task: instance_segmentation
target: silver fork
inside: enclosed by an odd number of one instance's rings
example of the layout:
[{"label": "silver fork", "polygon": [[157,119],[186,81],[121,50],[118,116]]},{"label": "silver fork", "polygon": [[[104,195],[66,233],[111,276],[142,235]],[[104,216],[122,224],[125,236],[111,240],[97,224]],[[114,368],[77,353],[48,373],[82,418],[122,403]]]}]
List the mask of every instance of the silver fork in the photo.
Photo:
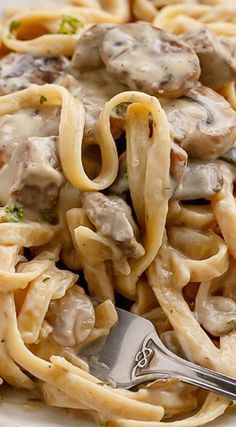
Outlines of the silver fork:
[{"label": "silver fork", "polygon": [[80,355],[89,365],[91,373],[101,380],[114,387],[129,389],[137,385],[153,381],[159,379],[176,379],[188,384],[194,385],[222,395],[232,400],[236,400],[236,380],[192,363],[174,354],[164,346],[151,322],[141,317],[121,309],[117,309],[119,319],[116,325],[111,329],[110,333],[107,337],[93,343],[83,349]]}]

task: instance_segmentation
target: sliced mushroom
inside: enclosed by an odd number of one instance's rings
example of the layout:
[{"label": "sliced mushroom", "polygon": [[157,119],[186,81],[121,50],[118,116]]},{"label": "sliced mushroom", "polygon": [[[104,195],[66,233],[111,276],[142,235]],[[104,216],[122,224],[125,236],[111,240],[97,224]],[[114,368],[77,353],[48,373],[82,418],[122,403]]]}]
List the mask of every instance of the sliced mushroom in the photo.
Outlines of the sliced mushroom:
[{"label": "sliced mushroom", "polygon": [[65,296],[59,299],[51,301],[47,317],[48,323],[52,326],[53,330],[51,337],[62,346],[69,347],[73,347],[79,345],[88,338],[95,324],[95,315],[93,305],[83,289],[78,286],[74,285],[66,292]]},{"label": "sliced mushroom", "polygon": [[[195,305],[195,314],[199,322],[211,335],[215,336],[219,336],[231,332],[236,326],[236,303],[233,299],[220,296],[212,296],[209,292],[209,286],[205,283],[200,286]],[[205,285],[206,289],[202,289]]]},{"label": "sliced mushroom", "polygon": [[26,88],[34,83],[40,85],[47,83],[53,83],[62,73],[66,73],[69,68],[69,62],[64,56],[52,57],[45,57],[33,56],[29,54],[10,53],[0,60],[0,95],[4,95],[9,93]]},{"label": "sliced mushroom", "polygon": [[221,39],[211,32],[209,28],[205,26],[200,26],[200,27],[184,33],[180,38],[194,49],[199,58],[201,69],[200,81],[205,85],[214,89],[220,88],[227,83],[236,79],[236,57],[233,57],[231,49],[228,43],[221,41]]},{"label": "sliced mushroom", "polygon": [[90,220],[94,225],[100,234],[112,240],[124,253],[127,257],[134,258],[138,258],[144,255],[145,252],[143,247],[136,239],[134,230],[135,226],[132,222],[131,210],[124,200],[115,196],[106,196],[99,192],[85,192],[83,200],[83,207]]},{"label": "sliced mushroom", "polygon": [[57,200],[59,194],[59,190],[65,180],[60,170],[56,146],[56,137],[30,137],[25,139],[22,143],[18,144],[13,151],[9,161],[1,168],[0,173],[1,186],[0,191],[0,203],[3,205],[8,204],[11,200],[15,200],[34,210],[41,211],[47,210],[53,208]]},{"label": "sliced mushroom", "polygon": [[223,183],[223,177],[220,168],[214,163],[205,163],[193,159],[189,159],[183,178],[181,182],[177,187],[174,193],[173,198],[179,200],[186,200],[207,199],[213,196],[222,189]]},{"label": "sliced mushroom", "polygon": [[195,87],[188,92],[184,97],[174,100],[170,100],[163,98],[161,102],[169,121],[171,129],[171,134],[173,141],[183,147],[190,156],[196,157],[207,160],[214,160],[230,150],[236,140],[236,113],[231,107],[229,103],[220,95],[211,89],[203,86],[199,82]]},{"label": "sliced mushroom", "polygon": [[226,153],[222,156],[222,159],[226,161],[235,165],[236,165],[236,144],[234,144],[234,146]]},{"label": "sliced mushroom", "polygon": [[200,72],[199,60],[193,49],[173,35],[160,29],[154,27],[147,23],[140,22],[121,25],[108,30],[101,46],[101,56],[106,66],[107,71],[115,75],[118,80],[128,85],[129,89],[140,90],[153,95],[162,94],[169,97],[181,96],[189,90],[199,78]]},{"label": "sliced mushroom", "polygon": [[104,67],[104,64],[101,58],[100,53],[100,47],[106,33],[109,29],[113,27],[111,24],[98,24],[90,27],[87,31],[83,32],[77,43],[76,49],[72,58],[71,64],[74,69],[81,72],[89,71],[100,68]]}]

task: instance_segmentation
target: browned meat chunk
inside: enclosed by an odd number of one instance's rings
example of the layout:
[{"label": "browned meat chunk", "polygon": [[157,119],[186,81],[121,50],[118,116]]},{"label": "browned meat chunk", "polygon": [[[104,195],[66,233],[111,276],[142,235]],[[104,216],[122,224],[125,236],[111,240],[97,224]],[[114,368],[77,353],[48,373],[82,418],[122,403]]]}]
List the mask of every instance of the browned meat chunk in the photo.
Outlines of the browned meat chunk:
[{"label": "browned meat chunk", "polygon": [[83,206],[90,220],[94,225],[100,234],[112,240],[124,253],[127,257],[134,258],[138,258],[144,255],[144,248],[137,240],[135,236],[131,221],[130,220],[131,214],[129,206],[121,198],[114,196],[106,196],[99,192],[85,192],[83,200]]},{"label": "browned meat chunk", "polygon": [[100,47],[106,33],[109,29],[113,26],[109,24],[99,24],[91,27],[86,31],[82,34],[78,41],[76,49],[72,58],[72,67],[81,72],[88,71],[95,69],[102,68],[104,65],[100,55]]},{"label": "browned meat chunk", "polygon": [[8,162],[0,169],[0,179],[1,183],[0,192],[0,204],[5,205],[11,201],[15,200],[21,203],[25,206],[35,210],[42,211],[52,208],[57,200],[60,188],[64,181],[59,165],[56,148],[56,137],[30,137],[25,139],[15,147]]},{"label": "browned meat chunk", "polygon": [[48,310],[47,320],[53,329],[51,337],[62,346],[74,347],[82,343],[90,334],[95,324],[95,315],[93,305],[81,287],[73,285],[66,293],[65,296],[50,303],[49,312]]},{"label": "browned meat chunk", "polygon": [[69,62],[64,56],[52,57],[45,57],[33,56],[29,54],[10,53],[0,60],[0,95],[4,95],[19,90],[26,88],[32,84],[36,84],[41,85],[47,83],[52,83],[63,73],[65,73],[69,66]]},{"label": "browned meat chunk", "polygon": [[199,83],[183,97],[175,100],[162,99],[161,102],[166,113],[171,127],[171,136],[173,140],[184,148],[190,156],[192,156],[207,160],[214,160],[229,151],[236,141],[236,113],[231,107],[229,103],[220,95],[209,88],[204,87]]},{"label": "browned meat chunk", "polygon": [[132,23],[114,27],[107,31],[101,46],[101,56],[106,66],[107,71],[115,75],[118,80],[126,84],[130,89],[141,90],[152,95],[162,94],[169,97],[181,96],[189,90],[199,78],[200,72],[199,60],[193,49],[173,35],[165,31],[154,27],[147,23]]},{"label": "browned meat chunk", "polygon": [[213,196],[222,189],[223,183],[223,177],[219,167],[214,163],[205,163],[201,161],[193,160],[189,160],[181,183],[178,185],[173,197],[174,199],[183,200],[194,200],[203,198],[207,199]]},{"label": "browned meat chunk", "polygon": [[37,110],[30,108],[21,109],[13,114],[7,114],[0,117],[0,144],[1,162],[1,166],[8,162],[13,151],[19,143],[23,142],[26,137],[36,136],[43,137],[54,135],[58,135],[60,118],[60,108],[56,107],[48,107]]},{"label": "browned meat chunk", "polygon": [[229,45],[211,32],[211,30],[205,26],[185,32],[180,38],[187,43],[194,49],[200,60],[201,72],[200,80],[205,85],[214,89],[220,88],[227,83],[236,79],[236,57],[233,56]]}]

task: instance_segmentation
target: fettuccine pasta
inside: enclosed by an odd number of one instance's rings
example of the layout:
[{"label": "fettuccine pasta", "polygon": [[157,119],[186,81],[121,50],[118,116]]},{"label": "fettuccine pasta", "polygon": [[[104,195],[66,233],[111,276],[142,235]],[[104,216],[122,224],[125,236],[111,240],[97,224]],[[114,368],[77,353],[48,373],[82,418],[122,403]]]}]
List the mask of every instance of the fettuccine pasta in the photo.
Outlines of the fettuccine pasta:
[{"label": "fettuccine pasta", "polygon": [[223,414],[232,401],[176,381],[160,381],[131,390],[121,389],[92,375],[88,361],[80,353],[88,346],[107,336],[118,319],[115,303],[151,321],[163,342],[171,351],[195,363],[235,378],[236,324],[236,207],[235,194],[236,150],[236,7],[234,1],[208,0],[203,1],[159,0],[71,0],[59,3],[46,2],[28,9],[21,7],[6,12],[1,21],[0,94],[0,384],[31,390],[37,389],[47,405],[76,410],[76,416],[87,414],[100,427],[193,427],[205,425]]}]

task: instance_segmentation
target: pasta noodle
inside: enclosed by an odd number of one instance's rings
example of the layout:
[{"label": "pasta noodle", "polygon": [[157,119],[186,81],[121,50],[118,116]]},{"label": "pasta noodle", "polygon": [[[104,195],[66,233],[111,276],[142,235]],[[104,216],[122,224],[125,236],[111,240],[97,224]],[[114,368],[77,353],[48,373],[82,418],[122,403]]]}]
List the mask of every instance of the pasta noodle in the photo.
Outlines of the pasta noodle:
[{"label": "pasta noodle", "polygon": [[166,346],[173,352],[195,363],[236,378],[235,358],[236,342],[236,212],[235,189],[236,153],[236,48],[236,5],[222,0],[187,1],[175,0],[70,0],[56,4],[47,2],[29,9],[7,10],[1,21],[0,92],[0,384],[32,390],[37,387],[47,405],[82,411],[92,417],[97,426],[110,427],[195,427],[205,425],[223,414],[231,402],[212,393],[204,394],[195,387],[174,381],[159,382],[127,390],[116,388],[92,375],[88,363],[81,357],[81,351],[107,337],[118,319],[115,303],[151,321]]}]

